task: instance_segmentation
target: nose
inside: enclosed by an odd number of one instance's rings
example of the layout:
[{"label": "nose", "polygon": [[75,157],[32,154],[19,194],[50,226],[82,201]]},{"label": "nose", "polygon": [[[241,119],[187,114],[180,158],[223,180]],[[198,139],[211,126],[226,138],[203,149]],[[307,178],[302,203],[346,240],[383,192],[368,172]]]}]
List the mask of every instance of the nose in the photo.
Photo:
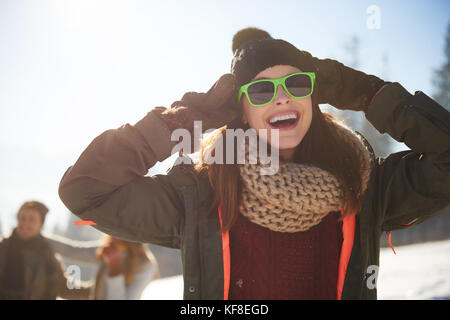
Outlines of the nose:
[{"label": "nose", "polygon": [[280,105],[289,104],[291,99],[291,97],[287,94],[282,86],[283,85],[278,85],[277,91],[274,100],[275,105],[280,106]]}]

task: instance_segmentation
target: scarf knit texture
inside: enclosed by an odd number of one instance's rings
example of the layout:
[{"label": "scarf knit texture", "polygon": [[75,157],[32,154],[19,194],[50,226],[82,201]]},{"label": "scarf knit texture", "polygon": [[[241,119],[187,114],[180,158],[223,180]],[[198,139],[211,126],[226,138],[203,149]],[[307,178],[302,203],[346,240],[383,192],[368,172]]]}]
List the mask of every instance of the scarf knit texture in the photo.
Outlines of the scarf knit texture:
[{"label": "scarf knit texture", "polygon": [[[281,163],[277,173],[273,175],[260,175],[260,163],[250,165],[248,161],[239,168],[244,183],[243,190],[243,197],[239,215],[230,232],[231,269],[229,298],[233,300],[252,299],[305,299],[312,300],[321,299],[334,300],[337,296],[338,265],[343,238],[342,233],[342,221],[339,220],[343,197],[341,186],[335,177],[328,172],[317,167],[291,163]],[[370,154],[361,139],[344,125],[337,123],[338,135],[354,146],[361,158],[362,182],[362,192],[366,189],[371,167]]]},{"label": "scarf knit texture", "polygon": [[[321,222],[328,213],[341,210],[343,206],[343,190],[338,180],[329,172],[315,166],[288,162],[280,162],[278,171],[272,175],[261,175],[260,168],[269,166],[262,165],[259,158],[256,164],[249,163],[248,145],[246,148],[246,163],[240,166],[240,172],[243,183],[243,192],[240,213],[254,223],[261,226],[277,232],[292,232],[306,231]],[[362,193],[366,190],[371,168],[371,157],[360,137],[340,122],[334,121],[337,125],[337,133],[340,138],[345,140],[352,145],[357,152],[361,161]]]}]

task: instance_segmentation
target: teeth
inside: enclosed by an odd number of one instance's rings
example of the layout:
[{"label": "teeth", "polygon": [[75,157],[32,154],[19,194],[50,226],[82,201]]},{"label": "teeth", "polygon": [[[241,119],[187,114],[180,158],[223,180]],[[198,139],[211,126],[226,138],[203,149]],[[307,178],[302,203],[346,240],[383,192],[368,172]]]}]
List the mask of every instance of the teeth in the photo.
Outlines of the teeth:
[{"label": "teeth", "polygon": [[293,113],[289,114],[273,117],[275,118],[271,118],[269,122],[272,123],[283,120],[292,119],[297,119],[297,114]]}]

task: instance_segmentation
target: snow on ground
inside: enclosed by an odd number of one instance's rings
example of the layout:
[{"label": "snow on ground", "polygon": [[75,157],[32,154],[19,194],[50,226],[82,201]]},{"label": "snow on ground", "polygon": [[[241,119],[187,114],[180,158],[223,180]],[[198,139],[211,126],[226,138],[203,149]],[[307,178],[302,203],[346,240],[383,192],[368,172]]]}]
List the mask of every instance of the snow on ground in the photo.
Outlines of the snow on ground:
[{"label": "snow on ground", "polygon": [[398,247],[394,247],[397,255],[394,254],[390,248],[382,249],[380,257],[380,265],[378,281],[378,299],[420,299],[424,300],[435,299],[450,299],[450,240],[433,242]]},{"label": "snow on ground", "polygon": [[[390,248],[382,248],[380,256],[380,264],[377,287],[378,287],[378,299],[396,299],[404,300],[421,299],[425,300],[432,299],[450,299],[450,240],[445,241],[434,242],[404,246],[394,247],[397,254],[396,256]],[[183,295],[183,281],[181,275],[161,279],[151,282],[142,295],[142,299],[151,300],[164,300],[168,299],[177,300],[181,300]]]},{"label": "snow on ground", "polygon": [[152,281],[147,287],[142,294],[142,300],[183,300],[183,280],[182,275],[176,276],[168,277]]}]

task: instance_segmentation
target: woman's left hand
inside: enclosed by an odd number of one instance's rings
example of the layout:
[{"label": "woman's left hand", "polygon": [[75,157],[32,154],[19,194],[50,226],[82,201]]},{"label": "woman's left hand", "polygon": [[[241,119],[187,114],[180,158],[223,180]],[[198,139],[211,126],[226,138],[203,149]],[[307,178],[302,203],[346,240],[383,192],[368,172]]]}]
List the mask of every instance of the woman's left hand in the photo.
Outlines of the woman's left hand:
[{"label": "woman's left hand", "polygon": [[373,75],[369,75],[357,70],[350,68],[335,60],[329,59],[321,59],[314,57],[306,51],[302,51],[303,57],[309,60],[310,64],[314,66],[316,70],[316,85],[318,92],[318,104],[327,103],[341,110],[346,110],[365,111],[373,98],[376,94],[387,82]]}]

